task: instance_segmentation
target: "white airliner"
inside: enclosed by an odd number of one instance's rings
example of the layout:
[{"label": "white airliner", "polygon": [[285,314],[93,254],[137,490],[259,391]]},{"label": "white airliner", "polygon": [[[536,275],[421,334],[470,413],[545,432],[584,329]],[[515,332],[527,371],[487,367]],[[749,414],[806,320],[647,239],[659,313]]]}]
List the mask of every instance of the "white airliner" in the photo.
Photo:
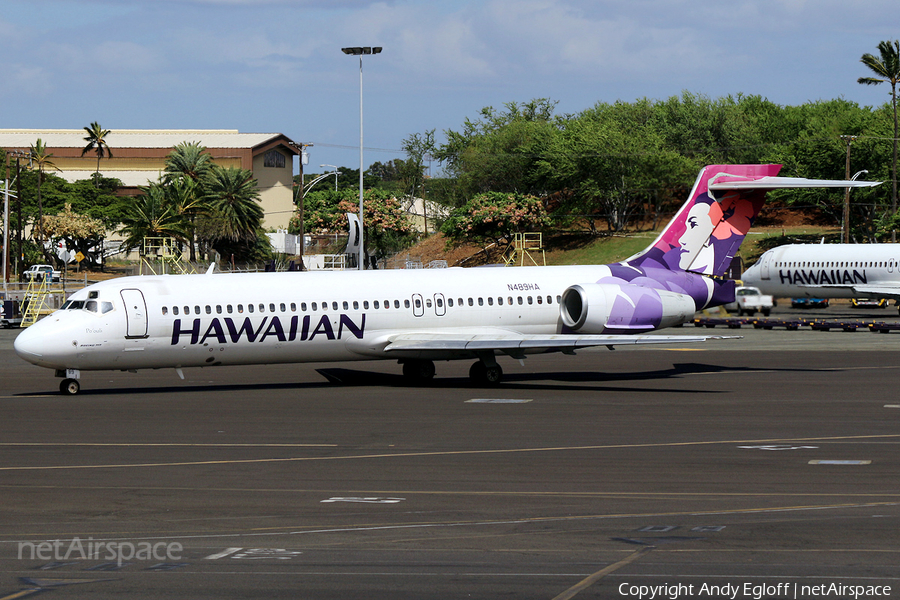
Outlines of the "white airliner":
[{"label": "white airliner", "polygon": [[15,351],[24,360],[56,371],[62,393],[78,394],[81,371],[174,368],[181,377],[183,367],[384,359],[397,359],[410,379],[431,379],[435,360],[475,359],[469,375],[478,382],[495,383],[503,376],[495,358],[503,354],[520,360],[533,353],[554,352],[572,353],[583,347],[704,341],[709,336],[667,336],[643,334],[689,321],[697,310],[734,300],[734,282],[721,279],[761,207],[768,189],[791,187],[836,187],[874,185],[870,182],[823,181],[776,177],[781,165],[716,165],[703,168],[687,201],[652,245],[625,261],[609,265],[428,270],[222,274],[211,269],[204,275],[138,276],[104,281],[74,293],[60,309],[21,333],[15,341]]},{"label": "white airliner", "polygon": [[764,253],[757,262],[744,273],[742,278],[745,284],[758,287],[766,294],[783,297],[854,298],[886,298],[900,301],[900,244],[800,244],[779,246]]}]

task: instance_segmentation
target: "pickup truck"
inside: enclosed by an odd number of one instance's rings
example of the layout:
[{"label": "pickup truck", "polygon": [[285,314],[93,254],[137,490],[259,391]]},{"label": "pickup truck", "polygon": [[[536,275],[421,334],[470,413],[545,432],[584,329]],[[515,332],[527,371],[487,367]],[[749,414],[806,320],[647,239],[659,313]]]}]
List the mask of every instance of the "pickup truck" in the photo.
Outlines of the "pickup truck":
[{"label": "pickup truck", "polygon": [[54,270],[51,265],[33,265],[28,269],[23,272],[23,277],[25,281],[39,280],[42,278],[46,279],[51,282],[59,282],[61,275],[60,271]]},{"label": "pickup truck", "polygon": [[725,309],[731,311],[737,311],[739,317],[745,314],[751,316],[758,312],[762,312],[764,316],[769,316],[774,303],[772,295],[763,295],[758,288],[747,286],[738,286],[736,289],[736,298],[735,302],[724,305]]}]

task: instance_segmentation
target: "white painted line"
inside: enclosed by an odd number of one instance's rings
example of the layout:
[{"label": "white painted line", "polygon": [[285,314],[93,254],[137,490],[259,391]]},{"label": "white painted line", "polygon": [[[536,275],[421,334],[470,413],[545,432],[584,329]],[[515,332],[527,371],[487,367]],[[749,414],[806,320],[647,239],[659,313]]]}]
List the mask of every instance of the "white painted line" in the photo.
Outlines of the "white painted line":
[{"label": "white painted line", "polygon": [[900,409],[900,404],[887,404],[883,406],[886,408],[895,408]]},{"label": "white painted line", "polygon": [[359,503],[390,504],[397,503],[406,500],[403,498],[366,497],[333,497],[328,499],[320,501],[320,503],[334,503],[338,502]]},{"label": "white painted line", "polygon": [[494,398],[496,399],[488,398],[478,398],[465,401],[468,403],[485,403],[508,404],[529,403],[533,399],[506,399]]},{"label": "white painted line", "polygon": [[816,465],[867,465],[873,462],[870,460],[812,460],[807,464]]},{"label": "white painted line", "polygon": [[754,446],[738,446],[739,449],[755,449],[773,451],[789,450],[810,449],[817,449],[817,446],[803,446],[781,445],[756,445]]},{"label": "white painted line", "polygon": [[234,548],[227,548],[221,552],[216,554],[211,555],[204,558],[204,560],[215,560],[223,558],[231,555],[243,549],[244,548],[238,547]]}]

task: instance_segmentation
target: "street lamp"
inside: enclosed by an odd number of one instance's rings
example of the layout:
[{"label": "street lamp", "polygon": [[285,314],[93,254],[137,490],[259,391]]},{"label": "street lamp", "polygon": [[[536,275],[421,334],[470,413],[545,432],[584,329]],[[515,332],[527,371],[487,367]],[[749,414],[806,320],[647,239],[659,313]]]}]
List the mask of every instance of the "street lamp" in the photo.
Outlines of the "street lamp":
[{"label": "street lamp", "polygon": [[[842,243],[849,243],[850,234],[849,211],[850,188],[849,187],[845,189],[845,197],[842,220]],[[850,180],[855,181],[860,176],[868,173],[868,170],[861,170],[854,174]]]},{"label": "street lamp", "polygon": [[382,47],[344,47],[341,51],[348,55],[359,56],[360,106],[360,139],[359,152],[360,156],[359,179],[359,245],[357,257],[358,265],[358,270],[363,270],[365,266],[363,262],[364,248],[363,197],[363,97],[362,56],[382,53]]},{"label": "street lamp", "polygon": [[319,168],[330,167],[334,170],[326,174],[329,175],[333,174],[335,177],[335,191],[338,192],[338,177],[341,173],[338,169],[340,168],[334,165],[321,164]]}]

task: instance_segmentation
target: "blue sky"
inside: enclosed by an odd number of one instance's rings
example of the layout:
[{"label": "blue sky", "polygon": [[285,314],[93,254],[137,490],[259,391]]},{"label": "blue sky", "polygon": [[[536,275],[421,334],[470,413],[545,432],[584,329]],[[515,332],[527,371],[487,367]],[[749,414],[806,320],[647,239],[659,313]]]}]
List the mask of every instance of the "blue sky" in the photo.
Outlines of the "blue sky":
[{"label": "blue sky", "polygon": [[459,129],[466,117],[476,118],[481,108],[548,97],[558,102],[558,113],[575,113],[601,102],[665,99],[686,90],[715,98],[730,94],[757,94],[782,105],[842,97],[863,105],[880,105],[889,100],[889,86],[860,86],[856,78],[870,74],[858,61],[863,52],[875,53],[879,41],[900,37],[895,0],[495,0],[431,2],[420,0],[373,2],[362,0],[4,0],[0,9],[0,46],[3,55],[2,128],[80,128],[95,120],[107,129],[237,129],[243,132],[281,132],[298,142],[313,142],[308,172],[320,172],[319,164],[358,166],[359,62],[339,51],[343,46],[383,46],[383,54],[364,58],[365,164],[402,157],[402,139],[435,128],[440,143],[445,129]]}]

